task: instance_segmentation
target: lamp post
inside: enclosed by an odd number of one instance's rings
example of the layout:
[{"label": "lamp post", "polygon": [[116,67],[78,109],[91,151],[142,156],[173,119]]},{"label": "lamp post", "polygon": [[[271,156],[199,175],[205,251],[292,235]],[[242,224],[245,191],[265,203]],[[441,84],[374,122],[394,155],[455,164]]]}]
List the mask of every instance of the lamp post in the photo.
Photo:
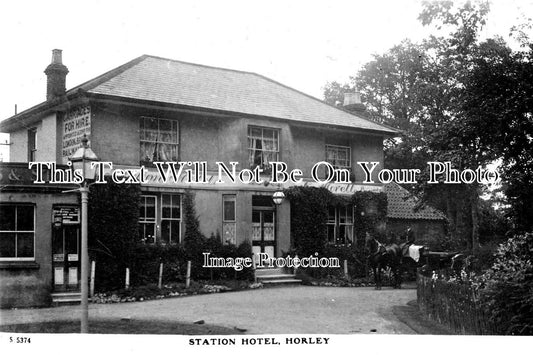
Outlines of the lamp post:
[{"label": "lamp post", "polygon": [[89,189],[88,184],[88,180],[93,180],[95,176],[95,169],[91,168],[91,163],[98,161],[98,159],[94,152],[88,146],[88,138],[84,135],[82,142],[82,146],[74,153],[70,159],[72,163],[72,169],[77,170],[81,170],[83,179],[82,185],[78,190],[81,194],[81,269],[81,333],[88,333],[88,281],[89,271],[88,248],[88,195]]},{"label": "lamp post", "polygon": [[285,198],[285,195],[281,189],[281,187],[277,187],[280,188],[276,191],[272,197],[273,202],[276,206],[275,211],[276,213],[275,218],[275,222],[277,225],[275,228],[276,231],[276,235],[278,233],[279,221],[280,220],[278,214],[279,205],[282,203]]}]

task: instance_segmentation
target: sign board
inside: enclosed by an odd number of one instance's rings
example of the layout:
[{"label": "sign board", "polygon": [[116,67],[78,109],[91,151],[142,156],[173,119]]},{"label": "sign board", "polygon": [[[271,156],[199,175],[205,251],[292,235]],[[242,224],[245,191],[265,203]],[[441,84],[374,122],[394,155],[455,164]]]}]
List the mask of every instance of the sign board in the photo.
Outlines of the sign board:
[{"label": "sign board", "polygon": [[68,261],[70,262],[74,262],[78,261],[78,254],[68,254]]},{"label": "sign board", "polygon": [[52,223],[57,223],[58,220],[61,219],[62,224],[69,225],[76,224],[80,224],[80,212],[78,207],[54,207],[52,213],[53,211],[52,218]]},{"label": "sign board", "polygon": [[64,262],[64,254],[53,254],[53,261],[56,262]]},{"label": "sign board", "polygon": [[[294,186],[323,187],[335,194],[342,195],[351,195],[357,191],[361,191],[384,192],[384,187],[380,184],[344,183],[330,182],[332,183],[320,183],[308,178],[297,184],[290,182],[279,184],[258,184],[254,183],[246,184],[239,182],[231,182],[227,176],[223,175],[221,182],[218,182],[218,175],[214,172],[206,172],[205,183],[190,183],[186,182],[186,174],[182,174],[178,181],[173,181],[171,178],[164,182],[158,171],[148,167],[144,172],[145,181],[140,185],[144,187],[166,188],[187,189],[218,190],[244,190],[274,192],[281,188],[286,188]],[[140,171],[136,168],[132,173],[136,179],[140,179]],[[129,167],[118,165],[113,167],[117,169],[121,168],[126,169]],[[106,169],[106,174],[111,174]]]},{"label": "sign board", "polygon": [[71,110],[63,117],[62,128],[62,152],[63,162],[66,163],[69,157],[82,145],[81,141],[85,133],[87,137],[90,141],[91,125],[91,111],[90,106],[82,106]]}]

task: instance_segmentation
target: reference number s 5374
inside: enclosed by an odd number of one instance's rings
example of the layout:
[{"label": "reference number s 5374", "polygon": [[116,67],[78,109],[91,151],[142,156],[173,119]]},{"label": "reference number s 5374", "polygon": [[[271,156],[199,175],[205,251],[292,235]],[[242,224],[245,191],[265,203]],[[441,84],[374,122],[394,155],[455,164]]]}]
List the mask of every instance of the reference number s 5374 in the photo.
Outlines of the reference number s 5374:
[{"label": "reference number s 5374", "polygon": [[27,337],[9,337],[10,343],[19,343],[17,344],[26,343],[31,343],[31,338]]}]

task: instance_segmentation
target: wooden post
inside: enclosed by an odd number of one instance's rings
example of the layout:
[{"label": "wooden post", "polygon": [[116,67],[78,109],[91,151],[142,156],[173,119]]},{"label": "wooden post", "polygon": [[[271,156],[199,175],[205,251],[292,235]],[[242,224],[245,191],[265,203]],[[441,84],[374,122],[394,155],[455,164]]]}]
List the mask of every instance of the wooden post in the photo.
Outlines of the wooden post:
[{"label": "wooden post", "polygon": [[252,253],[252,264],[254,275],[254,283],[257,283],[256,265],[255,259],[255,255],[256,254]]},{"label": "wooden post", "polygon": [[91,263],[91,267],[90,286],[90,294],[91,300],[94,296],[95,280],[95,262],[94,259]]},{"label": "wooden post", "polygon": [[125,284],[125,288],[126,290],[129,289],[130,283],[130,273],[129,268],[126,268],[126,273]]},{"label": "wooden post", "polygon": [[163,263],[160,263],[159,271],[158,286],[159,289],[162,289],[162,284],[163,268]]},{"label": "wooden post", "polygon": [[348,274],[348,261],[346,260],[344,260],[344,273],[345,277],[349,278],[347,277],[349,276]]},{"label": "wooden post", "polygon": [[189,288],[190,284],[191,265],[191,261],[187,261],[187,265],[186,280],[186,288]]}]

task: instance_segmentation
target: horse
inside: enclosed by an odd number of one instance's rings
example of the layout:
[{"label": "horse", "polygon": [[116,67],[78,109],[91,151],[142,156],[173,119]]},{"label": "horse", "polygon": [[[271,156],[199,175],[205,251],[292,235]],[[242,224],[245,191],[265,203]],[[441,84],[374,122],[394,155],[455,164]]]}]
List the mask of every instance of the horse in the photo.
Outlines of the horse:
[{"label": "horse", "polygon": [[397,244],[393,244],[386,246],[382,244],[376,239],[367,235],[366,244],[366,248],[369,254],[367,259],[374,273],[375,287],[377,290],[381,290],[381,270],[386,267],[390,267],[394,275],[394,288],[401,288],[401,265],[402,253],[400,248]]}]

